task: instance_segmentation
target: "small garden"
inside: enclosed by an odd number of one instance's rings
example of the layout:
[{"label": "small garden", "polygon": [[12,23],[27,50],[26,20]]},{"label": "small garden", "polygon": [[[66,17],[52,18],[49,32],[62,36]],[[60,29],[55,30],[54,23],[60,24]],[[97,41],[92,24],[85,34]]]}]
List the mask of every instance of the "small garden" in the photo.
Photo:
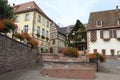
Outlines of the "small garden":
[{"label": "small garden", "polygon": [[64,48],[62,52],[64,56],[72,58],[78,58],[82,56],[86,56],[89,60],[89,62],[96,62],[97,60],[101,62],[105,62],[106,58],[107,57],[103,54],[97,53],[88,53],[80,55],[77,50],[78,49],[74,48],[68,47],[69,48]]},{"label": "small garden", "polygon": [[38,46],[38,42],[34,39],[27,33],[24,32],[20,33],[17,32],[18,27],[17,24],[15,24],[13,20],[7,19],[0,19],[0,33],[3,33],[1,34],[8,36],[6,35],[11,34],[13,39],[14,39],[22,43],[24,43],[33,48],[36,48]]},{"label": "small garden", "polygon": [[14,39],[27,45],[33,48],[36,48],[38,46],[38,42],[34,39],[27,33],[23,33],[22,31],[22,33],[18,33],[17,31],[18,27],[17,24],[14,23],[15,19],[15,15],[13,9],[14,8],[10,6],[7,0],[1,0],[0,3],[1,8],[2,10],[0,12],[0,33],[2,34],[10,37],[10,36]]}]

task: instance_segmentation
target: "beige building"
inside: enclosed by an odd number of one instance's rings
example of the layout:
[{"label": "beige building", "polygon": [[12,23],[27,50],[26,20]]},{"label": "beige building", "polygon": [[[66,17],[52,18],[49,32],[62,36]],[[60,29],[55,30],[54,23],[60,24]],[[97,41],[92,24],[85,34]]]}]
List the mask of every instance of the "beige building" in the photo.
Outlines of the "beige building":
[{"label": "beige building", "polygon": [[38,40],[40,49],[42,48],[44,49],[48,49],[49,40],[46,40],[50,38],[50,25],[52,21],[48,16],[47,18],[47,16],[37,5],[34,1],[30,2],[29,2],[17,5],[13,5],[14,7],[14,11],[16,15],[15,23],[19,26],[18,28],[18,32],[26,32],[32,36],[34,38]]}]

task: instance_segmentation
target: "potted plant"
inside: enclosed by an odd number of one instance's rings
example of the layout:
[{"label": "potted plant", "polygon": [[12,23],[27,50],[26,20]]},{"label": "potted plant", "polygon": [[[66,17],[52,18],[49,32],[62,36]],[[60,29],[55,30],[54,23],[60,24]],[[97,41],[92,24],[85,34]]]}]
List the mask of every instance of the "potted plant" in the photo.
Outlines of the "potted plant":
[{"label": "potted plant", "polygon": [[43,39],[45,39],[45,36],[43,35],[40,37]]},{"label": "potted plant", "polygon": [[92,41],[90,42],[94,42],[98,39],[94,38],[89,39]]},{"label": "potted plant", "polygon": [[47,42],[49,39],[47,36],[46,38]]},{"label": "potted plant", "polygon": [[105,38],[102,40],[107,41],[111,40],[109,39],[111,38]]}]

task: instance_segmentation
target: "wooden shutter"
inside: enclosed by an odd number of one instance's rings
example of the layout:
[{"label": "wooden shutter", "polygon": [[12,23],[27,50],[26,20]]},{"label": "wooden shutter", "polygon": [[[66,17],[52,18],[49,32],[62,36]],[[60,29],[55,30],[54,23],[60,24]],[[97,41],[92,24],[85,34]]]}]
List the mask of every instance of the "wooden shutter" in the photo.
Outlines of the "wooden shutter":
[{"label": "wooden shutter", "polygon": [[114,37],[112,35],[112,30],[109,30],[110,36],[110,38]]},{"label": "wooden shutter", "polygon": [[101,29],[100,34],[100,38],[103,39],[103,31]]},{"label": "wooden shutter", "polygon": [[117,38],[116,30],[113,30],[114,38]]},{"label": "wooden shutter", "polygon": [[96,38],[97,38],[97,34],[96,31],[92,31],[90,32],[91,36],[91,39]]},{"label": "wooden shutter", "polygon": [[106,54],[106,49],[102,49],[102,54]]}]

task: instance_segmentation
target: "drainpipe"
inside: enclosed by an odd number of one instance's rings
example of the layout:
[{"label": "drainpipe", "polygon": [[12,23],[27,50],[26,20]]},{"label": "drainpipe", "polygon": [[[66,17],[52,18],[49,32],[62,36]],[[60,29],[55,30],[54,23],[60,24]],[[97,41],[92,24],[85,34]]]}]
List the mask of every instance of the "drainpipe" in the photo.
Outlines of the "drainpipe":
[{"label": "drainpipe", "polygon": [[35,23],[36,19],[36,13],[34,9],[33,18],[33,23],[32,32],[32,36],[34,39],[34,35],[35,27],[36,21]]}]

